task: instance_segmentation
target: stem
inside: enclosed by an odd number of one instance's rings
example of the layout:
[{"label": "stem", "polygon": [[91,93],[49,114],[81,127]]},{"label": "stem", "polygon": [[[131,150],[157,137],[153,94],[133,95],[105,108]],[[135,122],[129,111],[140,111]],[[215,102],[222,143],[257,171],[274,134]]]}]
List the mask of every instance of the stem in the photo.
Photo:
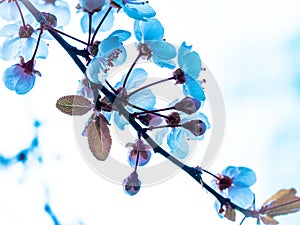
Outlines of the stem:
[{"label": "stem", "polygon": [[[134,105],[128,102],[127,105],[131,106],[131,107],[136,109],[141,110],[144,112],[142,113],[147,113],[148,110],[142,108]],[[153,112],[155,113],[151,113],[153,114],[164,118],[169,119],[169,117],[158,113]]]},{"label": "stem", "polygon": [[129,98],[131,96],[142,90],[151,86],[157,85],[157,84],[165,82],[176,78],[173,77],[170,77],[165,79],[149,84],[137,89],[129,94],[128,95]]},{"label": "stem", "polygon": [[219,177],[208,171],[204,169],[200,168],[200,170],[212,176],[216,179],[221,180]]},{"label": "stem", "polygon": [[24,17],[19,4],[18,1],[15,1],[17,7],[21,17],[22,23],[24,27],[26,26],[25,22]]},{"label": "stem", "polygon": [[167,128],[172,127],[170,128],[179,127],[182,125],[180,124],[177,125],[167,125],[155,126],[157,127],[149,126],[151,127],[144,129],[146,130],[150,130],[162,128]]},{"label": "stem", "polygon": [[114,93],[115,94],[117,94],[117,91],[106,79],[105,82]]},{"label": "stem", "polygon": [[70,35],[65,33],[50,26],[47,26],[48,31],[50,29],[53,31],[63,35],[72,39],[85,45],[87,45],[89,44],[85,42]]},{"label": "stem", "polygon": [[38,48],[40,43],[42,32],[43,34],[43,30],[41,28],[40,30],[37,42],[35,50],[31,59],[33,61],[37,53]]},{"label": "stem", "polygon": [[88,39],[88,44],[86,45],[90,45],[91,43],[91,39],[92,25],[92,19],[93,13],[88,13],[89,20],[89,24]]},{"label": "stem", "polygon": [[175,108],[174,106],[171,107],[166,108],[162,109],[150,110],[148,110],[144,112],[137,112],[133,113],[133,116],[135,116],[146,113],[152,113],[164,111],[176,109]]},{"label": "stem", "polygon": [[123,88],[125,88],[126,84],[130,74],[132,71],[137,62],[142,55],[140,52],[132,64],[129,70],[126,75],[125,80],[124,78]]},{"label": "stem", "polygon": [[91,43],[93,43],[95,39],[96,35],[98,32],[100,28],[104,22],[106,18],[112,9],[112,7],[109,7],[107,11],[98,25],[94,32],[92,39],[91,38]]},{"label": "stem", "polygon": [[46,23],[47,25],[47,21],[46,19],[40,11],[35,8],[35,6],[33,6],[29,0],[18,0],[21,1],[31,14],[34,16],[38,23],[40,23],[43,27]]}]

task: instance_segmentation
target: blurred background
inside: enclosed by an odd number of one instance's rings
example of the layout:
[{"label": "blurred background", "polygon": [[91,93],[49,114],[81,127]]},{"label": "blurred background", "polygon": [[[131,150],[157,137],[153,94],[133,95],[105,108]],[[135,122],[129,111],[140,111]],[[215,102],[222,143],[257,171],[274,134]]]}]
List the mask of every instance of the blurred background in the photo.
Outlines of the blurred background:
[{"label": "blurred background", "polygon": [[[256,172],[258,182],[251,188],[256,195],[256,204],[259,208],[266,200],[280,189],[293,187],[300,191],[299,173],[300,169],[300,63],[300,2],[296,0],[278,1],[264,0],[243,1],[233,0],[165,1],[151,0],[150,4],[157,11],[157,17],[165,28],[165,37],[167,41],[179,45],[184,41],[200,54],[201,58],[213,74],[219,85],[225,102],[226,118],[226,131],[219,155],[207,170],[217,174],[229,165],[250,167]],[[49,41],[49,58],[37,62],[36,69],[42,73],[42,77],[36,79],[35,87],[26,95],[20,96],[9,90],[0,81],[0,101],[1,107],[0,128],[0,214],[1,224],[10,225],[20,224],[25,225],[70,225],[83,224],[87,225],[106,224],[150,224],[166,222],[170,224],[238,224],[243,217],[238,212],[236,223],[219,218],[213,206],[215,200],[186,174],[182,172],[162,183],[148,187],[143,187],[137,195],[132,197],[123,193],[121,186],[110,182],[96,174],[86,163],[78,150],[73,129],[73,119],[56,110],[55,101],[62,96],[75,93],[82,75],[68,56],[55,42]],[[68,1],[73,14],[71,23],[63,29],[67,32],[80,36],[81,29],[78,24],[82,14],[75,14],[77,1]],[[299,225],[300,213],[287,216],[277,217],[280,224]],[[125,25],[131,29],[132,22],[121,13],[115,19],[116,28]],[[22,151],[30,153],[24,163],[13,163],[12,159]],[[0,61],[0,73],[15,62]],[[37,136],[39,141],[38,148],[32,147],[32,142]],[[244,224],[256,224],[255,219],[247,219]],[[39,127],[34,126],[36,119],[41,123]]]}]

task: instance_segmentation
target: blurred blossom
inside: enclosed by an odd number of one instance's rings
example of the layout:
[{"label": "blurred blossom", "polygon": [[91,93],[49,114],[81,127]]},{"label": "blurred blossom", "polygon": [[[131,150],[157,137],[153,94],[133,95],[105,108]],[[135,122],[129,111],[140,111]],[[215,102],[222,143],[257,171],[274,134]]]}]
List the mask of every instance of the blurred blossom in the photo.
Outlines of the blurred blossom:
[{"label": "blurred blossom", "polygon": [[57,18],[57,22],[58,26],[65,26],[69,24],[71,18],[71,14],[68,2],[67,1],[59,0],[36,0],[32,1],[36,4],[34,4],[38,9],[38,10],[55,15]]},{"label": "blurred blossom", "polygon": [[155,16],[156,14],[154,10],[149,4],[147,1],[129,0],[111,0],[110,2],[112,6],[117,8],[120,9],[122,8],[125,13],[130,17],[137,20],[142,20],[146,21],[147,19]]},{"label": "blurred blossom", "polygon": [[[0,17],[5,20],[10,21],[14,21],[19,20],[21,19],[20,14],[15,2],[13,1],[3,0],[5,1],[0,2]],[[20,6],[23,10],[22,4],[20,4]]]},{"label": "blurred blossom", "polygon": [[185,97],[185,98],[180,101],[181,102],[176,103],[174,107],[175,107],[176,110],[183,112],[190,115],[191,114],[195,113],[200,107],[201,106],[201,102],[200,102],[196,99],[189,97]]},{"label": "blurred blossom", "polygon": [[[29,60],[33,56],[38,40],[38,36],[40,31],[35,30],[32,26],[28,24],[25,26],[20,22],[18,22],[13,24],[9,24],[3,27],[0,31],[0,37],[7,37],[2,44],[0,53],[0,57],[4,60],[10,60],[15,59],[21,55],[25,60]],[[35,58],[46,58],[48,55],[48,47],[46,43],[41,39]],[[32,17],[26,17],[27,21],[32,21]]]},{"label": "blurred blossom", "polygon": [[172,60],[176,55],[176,51],[175,47],[171,44],[163,40],[164,33],[164,29],[160,22],[155,18],[151,18],[146,21],[142,21],[136,20],[134,24],[134,29],[135,35],[137,39],[140,43],[138,47],[141,54],[148,59],[152,59],[154,63],[162,67],[173,68],[176,66]]}]

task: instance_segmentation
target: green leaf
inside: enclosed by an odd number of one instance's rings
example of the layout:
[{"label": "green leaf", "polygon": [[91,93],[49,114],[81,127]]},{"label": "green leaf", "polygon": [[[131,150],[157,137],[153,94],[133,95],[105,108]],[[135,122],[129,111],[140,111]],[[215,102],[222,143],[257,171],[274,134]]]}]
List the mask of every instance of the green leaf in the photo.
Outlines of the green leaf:
[{"label": "green leaf", "polygon": [[108,156],[110,152],[112,141],[108,125],[108,122],[105,117],[101,114],[98,116],[88,124],[88,126],[86,130],[86,135],[87,133],[89,147],[95,158],[101,161],[104,161]]},{"label": "green leaf", "polygon": [[286,214],[298,212],[300,209],[300,197],[296,196],[296,190],[293,188],[285,190],[285,189],[280,190],[274,195],[268,199],[266,201],[261,208],[258,213],[265,216],[261,216],[261,219],[264,224],[278,224],[278,223],[273,217],[280,215],[286,215]]},{"label": "green leaf", "polygon": [[70,95],[68,96],[64,96],[57,100],[56,107],[62,112],[66,114],[75,116],[79,115],[83,115],[90,111],[94,106],[88,99],[80,95]]}]

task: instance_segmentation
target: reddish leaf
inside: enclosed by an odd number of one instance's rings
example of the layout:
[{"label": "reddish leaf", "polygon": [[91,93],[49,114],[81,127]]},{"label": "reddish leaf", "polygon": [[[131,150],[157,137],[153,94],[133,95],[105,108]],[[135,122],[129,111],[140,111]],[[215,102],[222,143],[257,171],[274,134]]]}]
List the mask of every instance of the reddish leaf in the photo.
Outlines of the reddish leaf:
[{"label": "reddish leaf", "polygon": [[64,96],[57,100],[56,107],[62,112],[69,115],[83,115],[90,111],[93,107],[93,104],[86,98],[80,95],[71,95],[67,96]]},{"label": "reddish leaf", "polygon": [[112,142],[109,129],[108,126],[108,122],[105,117],[101,114],[100,115],[96,117],[96,119],[91,121],[88,126],[86,130],[86,135],[87,133],[89,147],[95,157],[99,160],[104,161],[108,156],[109,155]]},{"label": "reddish leaf", "polygon": [[294,188],[290,188],[292,189],[284,190],[284,189],[279,191],[265,202],[259,212],[261,215],[261,219],[264,224],[278,224],[278,223],[273,217],[280,215],[285,215],[290,213],[294,213],[300,210],[300,197],[296,196],[296,191]]}]

